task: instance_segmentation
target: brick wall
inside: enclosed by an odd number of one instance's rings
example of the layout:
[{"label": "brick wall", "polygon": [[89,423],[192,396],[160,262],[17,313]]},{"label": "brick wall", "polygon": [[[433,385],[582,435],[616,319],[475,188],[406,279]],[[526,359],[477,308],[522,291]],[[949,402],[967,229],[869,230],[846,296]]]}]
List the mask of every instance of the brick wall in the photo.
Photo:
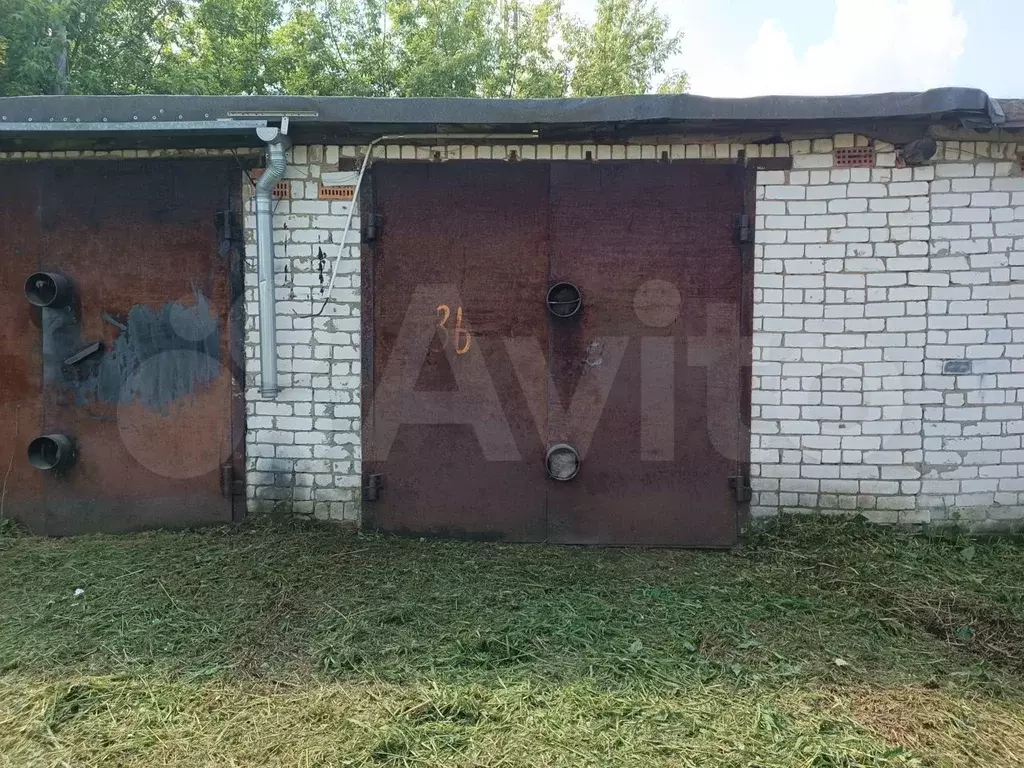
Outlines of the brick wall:
[{"label": "brick wall", "polygon": [[[1024,517],[1024,452],[1020,451],[1024,424],[1024,179],[1020,178],[1015,145],[946,142],[930,166],[898,169],[890,147],[878,146],[878,168],[833,168],[832,146],[853,146],[852,135],[792,144],[793,170],[758,173],[752,450],[755,516],[787,511],[858,512],[882,523],[962,521],[974,524]],[[972,367],[969,375],[943,373],[948,360]]]},{"label": "brick wall", "polygon": [[[251,183],[245,178],[246,242],[246,317],[247,484],[250,512],[281,511],[325,519],[358,520],[360,505],[360,306],[359,217],[355,215],[347,237],[343,229],[352,202],[319,199],[321,170],[336,170],[341,157],[355,157],[355,147],[317,146],[292,147],[285,177],[290,186],[290,196],[277,202],[274,219],[278,357],[280,394],[273,400],[262,399],[259,389],[260,370],[255,221]],[[339,252],[342,259],[335,286],[321,315],[313,318],[328,297],[326,289]]]}]

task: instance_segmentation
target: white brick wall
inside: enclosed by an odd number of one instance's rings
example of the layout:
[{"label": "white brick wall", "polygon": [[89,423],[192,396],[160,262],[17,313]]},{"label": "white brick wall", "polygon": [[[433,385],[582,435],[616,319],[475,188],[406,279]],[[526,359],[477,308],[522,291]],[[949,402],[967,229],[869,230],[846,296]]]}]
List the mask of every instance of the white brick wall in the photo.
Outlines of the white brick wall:
[{"label": "white brick wall", "polygon": [[[1014,172],[1018,165],[1013,144],[949,143],[945,146],[930,189],[932,210],[931,275],[936,282],[930,289],[924,363],[923,431],[924,469],[917,509],[923,520],[993,521],[1024,518],[1024,451],[1020,450],[1024,427],[1024,227],[1024,179]],[[972,360],[971,375],[943,374],[944,360]]]},{"label": "white brick wall", "polygon": [[[354,215],[349,233],[344,227],[352,202],[319,200],[319,181],[323,170],[337,170],[340,158],[355,158],[356,147],[311,145],[291,148],[285,178],[291,185],[290,198],[278,200],[274,217],[279,393],[274,400],[264,400],[259,391],[260,363],[255,226],[251,184],[244,178],[246,242],[246,441],[248,497],[250,512],[283,511],[325,519],[358,520],[361,500],[360,363],[360,304],[359,217]],[[333,266],[340,253],[342,260],[330,299],[320,317],[313,317],[325,300]]]},{"label": "white brick wall", "polygon": [[[759,516],[788,512],[862,513],[877,522],[988,522],[1024,518],[1024,405],[1024,182],[1017,169],[1017,145],[943,142],[932,166],[898,169],[890,146],[876,145],[878,168],[834,169],[828,142],[792,142],[793,170],[758,173],[752,450],[753,514]],[[971,360],[972,375],[943,374],[947,360]]]}]

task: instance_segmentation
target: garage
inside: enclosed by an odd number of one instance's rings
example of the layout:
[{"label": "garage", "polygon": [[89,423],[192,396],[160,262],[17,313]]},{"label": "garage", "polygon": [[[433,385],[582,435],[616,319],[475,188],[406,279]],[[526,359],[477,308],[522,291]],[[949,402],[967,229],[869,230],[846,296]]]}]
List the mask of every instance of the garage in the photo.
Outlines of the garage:
[{"label": "garage", "polygon": [[363,248],[366,336],[374,340],[365,375],[364,465],[373,486],[365,523],[373,529],[411,534],[616,545],[729,546],[737,538],[738,490],[747,435],[749,360],[749,317],[744,314],[745,265],[735,221],[744,213],[747,173],[736,161],[734,162],[380,163],[374,167],[363,215],[376,229]]},{"label": "garage", "polygon": [[5,414],[0,424],[0,443],[26,452],[12,461],[5,485],[4,510],[38,532],[53,535],[228,522],[244,513],[244,490],[232,482],[245,468],[236,464],[245,415],[233,405],[241,402],[238,349],[241,315],[230,310],[241,289],[240,195],[237,165],[223,161],[137,161],[131,162],[0,164],[0,276],[10,293],[0,305],[0,323],[7,329],[0,383]]},{"label": "garage", "polygon": [[1,513],[52,535],[217,523],[254,515],[334,521],[400,535],[579,544],[729,547],[754,520],[784,514],[862,515],[877,523],[1002,529],[1024,519],[1022,429],[1024,146],[1021,104],[960,87],[911,94],[713,99],[689,95],[567,100],[380,99],[283,97],[70,96],[0,98],[0,361]]}]

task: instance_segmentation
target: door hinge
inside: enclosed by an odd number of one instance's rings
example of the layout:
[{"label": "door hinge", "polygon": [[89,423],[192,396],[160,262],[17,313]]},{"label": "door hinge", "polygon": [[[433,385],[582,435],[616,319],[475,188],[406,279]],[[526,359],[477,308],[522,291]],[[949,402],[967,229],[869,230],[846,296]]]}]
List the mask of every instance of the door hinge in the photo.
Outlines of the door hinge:
[{"label": "door hinge", "polygon": [[733,491],[736,501],[740,503],[750,502],[752,496],[752,492],[749,479],[744,476],[733,476],[728,478],[728,488]]},{"label": "door hinge", "polygon": [[378,500],[383,486],[383,474],[366,474],[363,486],[363,500],[369,502],[373,502]]},{"label": "door hinge", "polygon": [[217,211],[215,218],[215,227],[218,237],[218,255],[223,258],[229,254],[234,246],[238,246],[244,243],[244,239],[238,216],[234,211]]},{"label": "door hinge", "polygon": [[746,214],[736,214],[734,217],[734,225],[736,233],[737,242],[741,244],[749,243],[753,241],[753,234],[750,222],[750,217]]},{"label": "door hinge", "polygon": [[220,482],[222,495],[226,498],[236,497],[245,495],[245,485],[244,480],[236,479],[233,466],[229,463],[226,463],[221,466],[221,471]]},{"label": "door hinge", "polygon": [[363,243],[372,243],[378,238],[381,224],[381,216],[378,214],[370,214],[362,217],[361,238]]}]

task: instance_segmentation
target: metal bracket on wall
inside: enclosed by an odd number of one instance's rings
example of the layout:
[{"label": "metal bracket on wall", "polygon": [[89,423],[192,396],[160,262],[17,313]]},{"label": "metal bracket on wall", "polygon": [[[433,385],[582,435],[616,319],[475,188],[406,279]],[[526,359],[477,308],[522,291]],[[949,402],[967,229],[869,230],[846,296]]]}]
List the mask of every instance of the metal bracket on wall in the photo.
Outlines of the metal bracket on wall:
[{"label": "metal bracket on wall", "polygon": [[750,502],[752,495],[752,490],[750,484],[749,479],[744,476],[733,476],[728,478],[728,488],[733,491],[736,501],[740,503]]},{"label": "metal bracket on wall", "polygon": [[69,366],[77,364],[94,354],[98,353],[104,349],[104,345],[102,341],[96,341],[86,346],[64,360],[64,365]]}]

